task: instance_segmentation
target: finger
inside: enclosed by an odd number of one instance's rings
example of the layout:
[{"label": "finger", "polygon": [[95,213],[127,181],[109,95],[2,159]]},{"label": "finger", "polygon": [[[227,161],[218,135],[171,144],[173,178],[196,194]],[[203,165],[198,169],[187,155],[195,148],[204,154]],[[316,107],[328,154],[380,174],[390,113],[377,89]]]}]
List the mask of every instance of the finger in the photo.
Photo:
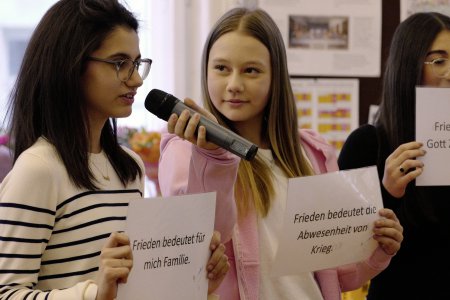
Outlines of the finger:
[{"label": "finger", "polygon": [[123,245],[125,246],[120,246],[108,248],[103,248],[100,254],[101,259],[123,259],[121,258],[131,259],[133,258],[131,248],[129,245]]},{"label": "finger", "polygon": [[384,218],[376,220],[374,225],[374,229],[393,228],[396,230],[397,230],[402,233],[403,232],[403,228],[402,226],[395,215],[390,213]]},{"label": "finger", "polygon": [[196,113],[190,117],[190,118],[185,129],[184,134],[184,138],[190,141],[195,142],[196,142],[197,137],[196,136],[196,132],[200,119],[200,114]]},{"label": "finger", "polygon": [[124,274],[132,269],[133,265],[133,260],[131,259],[119,258],[112,258],[108,259],[105,259],[101,260],[101,268],[103,272],[103,273],[107,273],[112,274],[112,276],[117,278],[118,277],[113,274],[121,273],[119,274]]},{"label": "finger", "polygon": [[130,240],[127,234],[123,232],[117,232],[115,236],[118,244],[121,245],[130,245]]},{"label": "finger", "polygon": [[178,115],[174,113],[169,117],[167,125],[168,131],[170,133],[174,133],[175,131],[175,127],[178,120]]},{"label": "finger", "polygon": [[216,280],[221,278],[226,275],[228,271],[230,268],[230,263],[229,263],[227,258],[226,257],[222,258],[224,259],[223,263],[218,264],[214,270],[208,273],[208,278],[211,279]]},{"label": "finger", "polygon": [[405,174],[411,170],[418,167],[423,167],[423,162],[415,158],[422,156],[426,153],[425,150],[415,150],[413,151],[407,151],[400,154],[394,159],[394,153],[386,159],[386,169],[392,176]]},{"label": "finger", "polygon": [[213,252],[220,244],[221,238],[221,235],[219,231],[214,231],[211,240],[210,244],[210,248]]},{"label": "finger", "polygon": [[132,253],[130,242],[128,235],[122,232],[113,232],[110,236],[106,241],[102,249],[100,256],[102,259],[111,258],[124,258],[131,259],[133,258]]},{"label": "finger", "polygon": [[400,178],[400,182],[406,185],[407,184],[418,177],[423,171],[423,167],[417,167],[415,170],[411,171],[410,171],[404,175]]},{"label": "finger", "polygon": [[224,271],[224,270],[229,268],[229,263],[228,258],[226,255],[222,255],[219,260],[217,264],[216,263],[212,269],[208,271],[208,278],[212,279],[217,278],[219,278],[220,274],[226,271]]},{"label": "finger", "polygon": [[123,276],[124,275],[126,276],[120,277],[124,280],[122,282],[126,283],[128,277],[133,267],[133,261],[131,260],[123,260],[122,267],[118,268],[122,271]]},{"label": "finger", "polygon": [[397,242],[402,243],[403,239],[402,229],[400,229],[396,227],[381,227],[377,228],[374,228],[373,233],[374,231],[374,237],[384,237]]},{"label": "finger", "polygon": [[385,171],[385,176],[383,179],[383,185],[395,186],[394,185],[398,187],[401,186],[404,188],[413,180],[417,178],[421,173],[422,175],[424,165],[421,163],[416,163],[416,167],[412,168],[404,167],[408,164],[401,165],[400,167],[397,166],[393,168],[391,167],[387,174]]},{"label": "finger", "polygon": [[133,266],[133,261],[132,259],[122,258],[109,258],[103,260],[103,265],[107,267],[116,268],[126,268],[131,269]]},{"label": "finger", "polygon": [[207,142],[208,143],[206,139],[206,130],[205,126],[199,126],[197,134],[197,146],[201,147],[202,148],[206,147]]},{"label": "finger", "polygon": [[[105,276],[108,282],[112,282],[117,281],[122,283],[126,283],[127,281],[128,276],[131,271],[132,266],[126,266],[124,265],[126,264],[130,264],[126,262],[122,264],[125,266],[117,265],[119,266],[116,266],[106,265],[103,269],[104,276]],[[119,263],[114,263],[117,264],[121,264]]]},{"label": "finger", "polygon": [[226,262],[228,259],[224,253],[225,253],[225,246],[222,244],[220,244],[214,251],[211,256],[208,262],[207,269],[209,271],[211,271],[216,268],[216,267],[220,262],[223,257],[226,257]]},{"label": "finger", "polygon": [[422,149],[417,149],[413,150],[409,150],[405,151],[399,155],[397,159],[398,163],[402,165],[406,162],[415,160],[416,158],[424,156],[426,153],[426,151]]},{"label": "finger", "polygon": [[184,104],[185,104],[189,107],[195,110],[195,111],[199,111],[202,110],[202,107],[197,104],[193,99],[189,98],[185,98],[184,100]]},{"label": "finger", "polygon": [[392,238],[400,242],[403,240],[403,228],[395,214],[392,210],[388,209],[380,209],[379,214],[380,216],[385,217],[375,221],[373,232],[377,235],[382,236],[387,236]]},{"label": "finger", "polygon": [[208,116],[210,113],[201,106],[199,105],[193,100],[189,98],[185,98],[184,101],[184,102],[187,106],[191,108],[202,115],[204,115]]},{"label": "finger", "polygon": [[185,110],[181,112],[181,113],[178,117],[178,119],[175,125],[174,132],[174,133],[180,137],[184,138],[184,134],[188,121],[190,118],[190,114],[188,110]]},{"label": "finger", "polygon": [[380,236],[374,236],[374,238],[379,244],[386,254],[391,255],[395,255],[400,249],[400,243],[394,240],[390,239],[386,237]]},{"label": "finger", "polygon": [[402,168],[404,172],[401,172],[406,174],[412,171],[417,168],[421,168],[425,165],[424,164],[421,160],[409,159],[407,159],[401,163],[399,170],[401,171],[400,168]]},{"label": "finger", "polygon": [[391,155],[393,159],[395,159],[397,158],[406,151],[411,150],[417,149],[423,146],[424,145],[420,142],[412,141],[414,142],[409,142],[401,145],[394,150],[394,151]]},{"label": "finger", "polygon": [[196,111],[203,115],[209,119],[216,121],[217,121],[213,114],[205,109],[201,106],[199,105],[193,100],[189,98],[185,98],[184,101],[185,104]]},{"label": "finger", "polygon": [[394,220],[398,222],[398,220],[395,213],[390,209],[386,208],[381,208],[378,213],[379,215],[388,219]]},{"label": "finger", "polygon": [[109,237],[106,241],[104,245],[104,247],[105,247],[109,248],[116,247],[119,245],[129,245],[130,243],[129,237],[124,233],[118,232],[112,232]]},{"label": "finger", "polygon": [[416,167],[421,167],[423,166],[423,162],[419,160],[417,160],[417,158],[425,155],[426,151],[422,149],[418,149],[414,150],[409,150],[405,151],[400,154],[395,158],[386,163],[388,163],[389,167],[394,169],[399,169],[402,173],[406,173],[410,170],[415,168]]},{"label": "finger", "polygon": [[219,148],[217,145],[207,140],[206,135],[207,131],[205,126],[199,126],[198,129],[197,136],[197,140],[196,142],[198,147],[207,149],[211,150]]},{"label": "finger", "polygon": [[127,268],[131,270],[133,266],[133,260],[131,259],[127,259],[123,258],[121,259],[116,259],[117,263],[118,261],[118,265],[117,267],[123,268]]}]

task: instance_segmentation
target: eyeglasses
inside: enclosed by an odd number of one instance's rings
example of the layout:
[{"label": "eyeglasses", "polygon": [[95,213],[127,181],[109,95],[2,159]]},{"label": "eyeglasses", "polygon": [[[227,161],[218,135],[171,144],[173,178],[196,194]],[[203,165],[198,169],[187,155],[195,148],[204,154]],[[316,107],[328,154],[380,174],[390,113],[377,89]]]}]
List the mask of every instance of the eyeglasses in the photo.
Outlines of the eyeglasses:
[{"label": "eyeglasses", "polygon": [[423,63],[430,66],[431,64],[432,71],[434,75],[440,78],[445,78],[449,76],[450,74],[450,63],[449,59],[445,58],[436,58],[431,61],[427,61]]},{"label": "eyeglasses", "polygon": [[89,57],[90,60],[102,62],[112,64],[116,67],[117,77],[120,81],[124,82],[128,81],[131,77],[135,69],[136,69],[138,73],[142,80],[145,80],[149,73],[151,67],[152,61],[151,59],[138,59],[134,61],[130,59],[113,60],[101,59],[102,58]]}]

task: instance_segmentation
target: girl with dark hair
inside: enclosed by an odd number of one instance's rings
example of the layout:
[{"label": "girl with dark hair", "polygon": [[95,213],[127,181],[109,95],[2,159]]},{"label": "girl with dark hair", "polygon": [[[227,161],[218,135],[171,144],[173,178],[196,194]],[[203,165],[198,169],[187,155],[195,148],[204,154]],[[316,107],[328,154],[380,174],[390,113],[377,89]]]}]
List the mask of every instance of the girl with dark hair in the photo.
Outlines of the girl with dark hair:
[{"label": "girl with dark hair", "polygon": [[[248,161],[241,160],[237,173],[223,172],[221,177],[204,176],[204,169],[212,170],[202,153],[216,153],[215,159],[224,159],[230,154],[205,140],[205,127],[200,126],[197,134],[198,113],[190,117],[188,110],[178,116],[172,115],[168,122],[168,134],[163,137],[161,145],[162,154],[160,162],[160,184],[163,195],[183,194],[194,187],[204,191],[215,186],[224,186],[234,193],[238,210],[238,223],[231,223],[231,239],[227,244],[227,253],[230,258],[231,268],[217,292],[225,299],[341,299],[341,291],[356,289],[385,268],[393,254],[399,249],[402,238],[402,229],[393,212],[385,209],[379,210],[382,217],[375,223],[374,236],[379,245],[370,258],[362,262],[318,272],[272,278],[270,271],[275,255],[287,200],[287,183],[289,178],[313,175],[337,170],[335,150],[317,134],[309,130],[299,130],[295,100],[290,82],[283,39],[273,19],[264,10],[237,8],[229,11],[218,20],[211,31],[204,47],[202,62],[202,86],[206,109],[201,109],[189,99],[186,103],[259,146],[255,159]],[[178,157],[177,168],[170,168],[172,156]]]},{"label": "girl with dark hair", "polygon": [[364,125],[357,129],[348,137],[339,157],[339,168],[346,169],[377,165],[381,183],[384,206],[393,210],[398,217],[404,229],[404,240],[401,248],[393,258],[389,267],[370,282],[368,299],[448,299],[448,277],[439,275],[439,270],[450,267],[447,257],[450,250],[449,244],[446,240],[450,237],[450,203],[448,199],[450,192],[449,186],[430,187],[415,187],[415,179],[422,174],[424,164],[415,158],[426,155],[421,143],[415,141],[415,86],[450,87],[450,18],[438,13],[418,13],[412,15],[400,24],[394,33],[384,75],[381,105],[374,125]]},{"label": "girl with dark hair", "polygon": [[[137,154],[117,143],[116,118],[129,117],[137,90],[149,73],[152,60],[141,58],[138,34],[138,22],[131,12],[115,0],[61,0],[50,8],[37,26],[26,51],[10,101],[10,133],[14,147],[14,167],[1,184],[0,193],[0,299],[115,299],[118,283],[126,282],[133,263],[129,238],[123,233],[129,200],[142,197],[144,188],[144,164]],[[214,251],[208,265],[211,291],[218,285],[229,267],[219,235],[215,234],[210,248]]]}]

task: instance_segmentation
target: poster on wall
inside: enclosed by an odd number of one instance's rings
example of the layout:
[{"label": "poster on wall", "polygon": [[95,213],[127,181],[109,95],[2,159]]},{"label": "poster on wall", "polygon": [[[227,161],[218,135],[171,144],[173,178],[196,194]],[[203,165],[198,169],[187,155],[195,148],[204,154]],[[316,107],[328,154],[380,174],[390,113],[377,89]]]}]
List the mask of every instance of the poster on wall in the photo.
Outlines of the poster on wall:
[{"label": "poster on wall", "polygon": [[380,77],[381,61],[381,0],[319,0],[259,0],[259,7],[267,11],[276,22],[283,36],[287,52],[290,75],[313,76]]},{"label": "poster on wall", "polygon": [[414,13],[421,12],[438,12],[450,16],[450,0],[401,0],[400,5],[400,15],[401,21],[405,20],[409,16]]},{"label": "poster on wall", "polygon": [[358,127],[359,121],[359,79],[297,79],[293,78],[291,81],[297,105],[297,112],[300,128],[307,128],[312,129],[320,133],[335,148],[338,155],[346,139],[351,132]]}]

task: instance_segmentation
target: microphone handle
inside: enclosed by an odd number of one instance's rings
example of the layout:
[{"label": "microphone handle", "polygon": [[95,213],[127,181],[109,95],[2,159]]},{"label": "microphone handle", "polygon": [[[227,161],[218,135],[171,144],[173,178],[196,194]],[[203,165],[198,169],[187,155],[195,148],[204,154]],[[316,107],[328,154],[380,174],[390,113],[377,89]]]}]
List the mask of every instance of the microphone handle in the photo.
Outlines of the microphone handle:
[{"label": "microphone handle", "polygon": [[[234,132],[205,117],[201,115],[200,117],[199,126],[204,126],[206,129],[206,137],[207,141],[211,142],[239,156],[244,159],[249,160],[253,159],[257,152],[258,148],[256,145],[246,140]],[[192,116],[196,111],[187,106],[183,103],[177,99],[176,103],[172,110],[172,113],[175,113],[179,116],[183,110],[189,110]]]}]

